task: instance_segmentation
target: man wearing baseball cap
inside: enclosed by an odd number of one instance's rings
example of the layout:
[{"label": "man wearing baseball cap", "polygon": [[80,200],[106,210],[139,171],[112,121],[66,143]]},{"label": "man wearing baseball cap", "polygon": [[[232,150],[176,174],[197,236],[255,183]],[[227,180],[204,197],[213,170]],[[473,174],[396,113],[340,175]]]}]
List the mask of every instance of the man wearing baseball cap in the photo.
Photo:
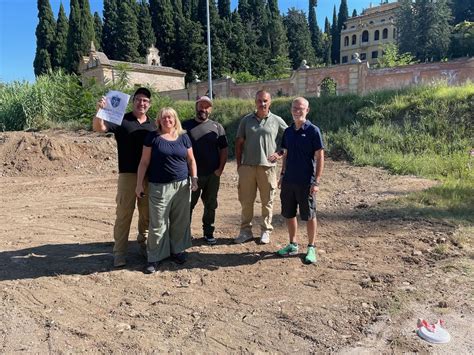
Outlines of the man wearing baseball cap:
[{"label": "man wearing baseball cap", "polygon": [[224,129],[220,123],[210,120],[209,117],[212,111],[213,103],[211,99],[207,96],[202,96],[197,98],[195,106],[196,112],[196,116],[192,119],[187,120],[182,124],[191,139],[193,150],[197,165],[198,181],[198,189],[192,192],[191,199],[191,214],[199,199],[203,200],[204,210],[202,220],[203,236],[206,242],[210,245],[216,244],[216,240],[214,237],[215,212],[218,205],[217,198],[220,182],[220,177],[227,161],[228,153],[228,143]]},{"label": "man wearing baseball cap", "polygon": [[[119,172],[116,202],[116,218],[114,226],[114,267],[122,267],[126,265],[126,257],[130,227],[136,203],[139,214],[137,239],[140,247],[141,254],[146,257],[146,240],[148,233],[148,198],[136,199],[135,192],[138,166],[141,158],[144,140],[148,133],[157,129],[155,122],[149,119],[147,113],[151,104],[151,91],[141,86],[135,92],[133,96],[133,110],[124,115],[121,125],[105,121],[96,116],[93,119],[93,129],[97,132],[110,132],[114,133],[117,145]],[[97,110],[106,106],[105,96],[97,102]]]}]

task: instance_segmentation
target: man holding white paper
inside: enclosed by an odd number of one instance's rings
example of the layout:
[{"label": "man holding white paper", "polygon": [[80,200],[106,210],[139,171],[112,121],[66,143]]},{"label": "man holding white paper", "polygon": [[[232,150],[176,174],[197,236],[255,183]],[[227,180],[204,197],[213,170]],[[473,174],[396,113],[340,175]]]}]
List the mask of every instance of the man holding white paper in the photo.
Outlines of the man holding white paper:
[{"label": "man holding white paper", "polygon": [[[106,97],[102,97],[97,104],[97,113],[93,120],[93,130],[97,132],[113,132],[117,143],[119,172],[116,202],[116,218],[114,228],[114,267],[122,267],[126,265],[126,259],[129,231],[136,203],[139,214],[137,238],[142,255],[146,256],[146,240],[148,233],[148,198],[136,199],[135,191],[138,167],[141,157],[144,139],[150,131],[155,131],[157,127],[154,121],[149,119],[147,113],[151,104],[151,92],[146,88],[138,88],[133,95],[133,110],[120,118],[120,106],[125,108],[123,100],[128,101],[127,94],[115,92],[109,92]],[[116,106],[111,109],[108,105]]]}]

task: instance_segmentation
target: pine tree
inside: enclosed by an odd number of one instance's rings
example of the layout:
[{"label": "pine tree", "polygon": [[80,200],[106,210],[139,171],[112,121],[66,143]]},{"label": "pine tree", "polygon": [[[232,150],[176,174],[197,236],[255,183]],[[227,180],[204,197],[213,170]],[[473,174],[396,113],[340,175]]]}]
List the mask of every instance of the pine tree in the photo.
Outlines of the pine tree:
[{"label": "pine tree", "polygon": [[172,66],[175,58],[173,49],[175,45],[176,39],[172,7],[170,0],[150,0],[150,11],[152,19],[152,25],[155,33],[157,48],[159,49],[162,63],[166,66]]},{"label": "pine tree", "polygon": [[37,5],[39,22],[36,28],[36,35],[37,43],[35,59],[33,63],[35,75],[37,76],[48,72],[52,69],[51,62],[51,57],[53,52],[56,24],[49,0],[38,0]]},{"label": "pine tree", "polygon": [[102,39],[102,49],[109,59],[117,59],[117,41],[118,19],[118,11],[117,0],[104,0],[103,22]]},{"label": "pine tree", "polygon": [[138,62],[140,58],[138,51],[139,43],[140,41],[138,36],[137,19],[133,9],[127,1],[121,1],[119,8],[118,24],[117,37],[118,35],[117,44],[117,59],[120,60],[130,62]]},{"label": "pine tree", "polygon": [[218,0],[218,12],[221,19],[226,19],[230,18],[231,11],[231,7],[230,0]]},{"label": "pine tree", "polygon": [[56,33],[54,43],[53,53],[51,62],[53,69],[65,68],[65,60],[67,52],[67,42],[68,30],[69,24],[62,3],[61,3],[59,8],[58,17],[56,25]]},{"label": "pine tree", "polygon": [[337,22],[336,8],[334,5],[333,12],[333,16],[331,28],[331,63],[338,63],[339,61],[339,53],[336,51],[338,47],[337,42],[341,41],[338,35]]},{"label": "pine tree", "polygon": [[321,58],[323,56],[322,39],[321,31],[318,25],[317,21],[316,10],[317,4],[317,0],[310,0],[309,3],[308,20],[311,36],[311,41],[317,58]]},{"label": "pine tree", "polygon": [[152,20],[150,15],[149,6],[146,0],[142,0],[139,4],[138,27],[139,46],[138,49],[139,54],[142,58],[146,56],[148,52],[148,48],[156,43],[156,38],[152,26]]},{"label": "pine tree", "polygon": [[81,11],[78,0],[70,0],[70,6],[69,25],[67,41],[66,68],[68,72],[77,72],[78,68],[78,64],[80,59],[81,51],[80,45],[81,43]]},{"label": "pine tree", "polygon": [[102,50],[101,43],[102,45],[102,37],[103,25],[102,20],[98,12],[94,12],[94,33],[95,31],[94,41],[96,49],[100,51]]},{"label": "pine tree", "polygon": [[341,0],[341,1],[337,18],[337,29],[336,40],[333,41],[333,51],[335,56],[336,62],[337,63],[339,63],[340,59],[340,42],[341,32],[344,27],[344,23],[348,20],[349,14],[348,16],[348,11],[347,0]]},{"label": "pine tree", "polygon": [[305,14],[301,11],[291,8],[284,20],[287,30],[287,34],[289,41],[289,55],[293,68],[296,69],[300,66],[302,60],[306,60],[308,64],[315,64],[315,59],[314,50],[311,43],[311,36]]}]

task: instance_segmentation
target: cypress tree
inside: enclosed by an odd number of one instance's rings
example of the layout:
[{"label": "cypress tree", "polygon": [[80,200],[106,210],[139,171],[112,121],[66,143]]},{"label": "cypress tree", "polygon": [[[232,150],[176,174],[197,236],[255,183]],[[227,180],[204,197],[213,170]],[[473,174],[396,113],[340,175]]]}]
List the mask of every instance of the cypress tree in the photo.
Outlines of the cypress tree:
[{"label": "cypress tree", "polygon": [[357,11],[355,8],[352,13],[352,16],[350,17],[357,17],[358,16]]},{"label": "cypress tree", "polygon": [[416,55],[417,48],[416,39],[416,24],[414,10],[411,0],[400,0],[400,9],[397,18],[398,40],[398,47],[400,53],[411,53],[412,55]]},{"label": "cypress tree", "polygon": [[196,75],[201,79],[207,76],[207,49],[205,44],[202,40],[203,36],[203,29],[200,23],[192,21],[190,18],[185,18],[183,15],[182,23],[178,33],[176,46],[179,50],[175,67],[186,72],[185,82],[190,82],[194,80]]},{"label": "cypress tree", "polygon": [[471,1],[461,0],[451,0],[451,4],[453,19],[453,24],[457,24],[464,21],[474,22],[474,1],[470,0]]},{"label": "cypress tree", "polygon": [[230,72],[246,72],[250,71],[251,66],[249,62],[250,55],[248,42],[246,40],[246,34],[245,27],[242,21],[238,12],[235,10],[231,16],[231,29],[229,37],[228,46],[230,50]]},{"label": "cypress tree", "polygon": [[331,55],[332,51],[331,47],[332,43],[331,32],[331,28],[330,23],[327,17],[325,17],[325,28],[323,36],[324,54],[324,61],[327,66],[332,64],[331,63]]},{"label": "cypress tree", "polygon": [[141,57],[145,57],[147,55],[147,51],[150,46],[155,44],[156,38],[152,26],[152,20],[150,15],[149,6],[146,0],[142,0],[139,4],[138,28],[139,44],[138,52]]},{"label": "cypress tree", "polygon": [[348,11],[347,0],[341,0],[341,1],[337,18],[337,32],[335,36],[335,40],[333,42],[333,52],[335,57],[336,63],[339,63],[340,59],[340,42],[341,32],[344,26],[344,24],[347,20],[349,16],[348,15]]},{"label": "cypress tree", "polygon": [[66,66],[67,71],[72,72],[77,72],[81,51],[80,45],[81,43],[81,11],[78,0],[70,0],[70,6],[69,25],[67,41]]},{"label": "cypress tree", "polygon": [[305,14],[301,11],[291,8],[284,20],[287,30],[289,42],[289,55],[293,68],[296,69],[300,66],[302,60],[306,60],[310,64],[315,64],[315,59],[314,50],[311,43],[311,36]]},{"label": "cypress tree", "polygon": [[317,58],[321,58],[323,56],[322,39],[321,31],[318,25],[317,21],[316,10],[317,4],[317,0],[310,0],[309,3],[308,20],[311,36],[311,41]]},{"label": "cypress tree", "polygon": [[117,59],[117,45],[118,15],[118,11],[117,0],[104,0],[103,22],[102,39],[102,48],[107,57],[111,59]]},{"label": "cypress tree", "polygon": [[283,18],[279,10],[277,0],[268,0],[269,22],[267,31],[269,32],[270,39],[271,53],[271,57],[274,58],[281,56],[281,57],[288,58],[288,40],[285,27],[283,22]]},{"label": "cypress tree", "polygon": [[64,68],[66,64],[67,44],[68,28],[69,26],[62,2],[59,9],[58,16],[56,27],[56,32],[53,51],[52,60],[52,65],[53,69]]},{"label": "cypress tree", "polygon": [[173,66],[174,56],[174,50],[173,50],[176,40],[175,30],[173,17],[172,6],[170,0],[150,0],[150,11],[152,19],[152,25],[155,33],[157,48],[159,49],[162,63],[167,66]]},{"label": "cypress tree", "polygon": [[139,43],[137,24],[137,19],[133,9],[127,1],[121,1],[119,8],[117,39],[117,59],[129,62],[138,62],[140,58],[138,51]]},{"label": "cypress tree", "polygon": [[248,0],[238,0],[238,11],[241,19],[244,24],[253,21],[252,10]]},{"label": "cypress tree", "polygon": [[230,0],[218,0],[218,12],[221,19],[226,19],[230,18],[231,10],[231,5]]},{"label": "cypress tree", "polygon": [[102,49],[101,44],[102,46],[102,37],[103,25],[102,20],[98,12],[94,12],[94,27],[95,37],[94,35],[95,41],[94,39],[95,46],[97,50],[101,51]]},{"label": "cypress tree", "polygon": [[39,23],[36,28],[36,39],[37,44],[35,58],[33,63],[35,75],[37,76],[48,72],[52,69],[51,62],[51,57],[53,52],[56,24],[49,0],[38,0],[37,2]]},{"label": "cypress tree", "polygon": [[416,30],[417,35],[416,39],[417,45],[417,58],[421,60],[439,60],[447,55],[450,44],[451,28],[450,23],[452,19],[451,10],[447,0],[438,0],[435,2],[431,0],[419,0],[415,2]]},{"label": "cypress tree", "polygon": [[335,51],[338,47],[337,42],[341,41],[338,35],[337,22],[336,8],[334,5],[333,12],[333,16],[331,28],[331,42],[332,40],[331,47],[331,63],[338,63],[339,61],[338,52]]},{"label": "cypress tree", "polygon": [[83,55],[88,54],[92,43],[95,39],[94,20],[90,8],[89,0],[79,0],[79,5],[81,10],[80,21],[80,54]]}]

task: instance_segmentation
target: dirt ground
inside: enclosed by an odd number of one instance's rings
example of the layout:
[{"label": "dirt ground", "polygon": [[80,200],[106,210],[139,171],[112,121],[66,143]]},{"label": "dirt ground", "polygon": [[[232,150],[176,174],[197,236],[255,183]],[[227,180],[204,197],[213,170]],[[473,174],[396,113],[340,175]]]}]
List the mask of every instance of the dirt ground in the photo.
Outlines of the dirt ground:
[{"label": "dirt ground", "polygon": [[[217,214],[217,245],[209,248],[199,237],[202,208],[200,203],[192,225],[195,237],[186,265],[179,266],[168,260],[154,276],[142,273],[145,260],[139,255],[136,240],[136,218],[132,226],[127,267],[112,269],[112,231],[114,218],[117,165],[114,138],[87,133],[47,132],[0,133],[0,353],[77,353],[81,352],[120,353],[124,352],[223,353],[408,353],[418,352],[465,354],[474,352],[473,252],[454,224],[424,218],[414,210],[407,212],[395,199],[431,186],[436,182],[408,176],[394,176],[381,169],[369,167],[354,167],[344,162],[327,161],[318,201],[318,264],[309,266],[302,263],[303,254],[289,258],[279,258],[273,253],[287,242],[286,227],[280,213],[279,197],[275,201],[274,231],[270,245],[260,245],[254,241],[238,245],[231,243],[238,232],[240,208],[237,197],[235,162],[229,162],[223,175]],[[415,330],[418,317],[433,322],[442,317],[453,339],[447,345],[432,345],[417,337]],[[254,232],[258,233],[260,209],[257,202]],[[305,231],[300,224],[302,254],[305,249]]]}]

